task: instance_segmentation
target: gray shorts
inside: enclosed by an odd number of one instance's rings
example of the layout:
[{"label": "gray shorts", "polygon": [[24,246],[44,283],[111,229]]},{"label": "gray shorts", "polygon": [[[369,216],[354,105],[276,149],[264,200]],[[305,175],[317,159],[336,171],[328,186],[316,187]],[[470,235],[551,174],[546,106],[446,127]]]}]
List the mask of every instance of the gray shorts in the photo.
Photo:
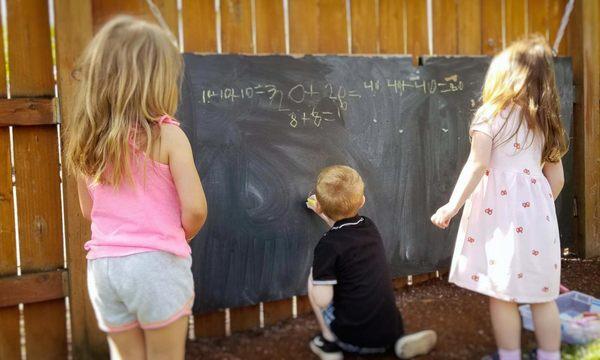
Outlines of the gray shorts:
[{"label": "gray shorts", "polygon": [[194,297],[194,284],[191,269],[191,257],[183,258],[169,253],[158,251],[152,251],[120,257],[111,257],[88,260],[87,278],[89,295],[101,330],[107,332],[116,332],[128,330],[139,326],[146,330],[159,328],[168,325],[181,317],[190,315]]}]

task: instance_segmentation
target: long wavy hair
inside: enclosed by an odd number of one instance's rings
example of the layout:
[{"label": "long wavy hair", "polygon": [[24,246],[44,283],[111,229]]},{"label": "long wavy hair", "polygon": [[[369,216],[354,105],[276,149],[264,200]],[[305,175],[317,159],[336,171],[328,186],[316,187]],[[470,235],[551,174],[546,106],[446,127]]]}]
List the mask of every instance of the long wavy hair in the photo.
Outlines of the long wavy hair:
[{"label": "long wavy hair", "polygon": [[158,26],[129,16],[118,16],[109,21],[98,31],[81,56],[73,74],[77,82],[76,100],[74,104],[74,115],[66,129],[66,166],[76,174],[85,176],[92,182],[118,186],[124,178],[131,179],[130,159],[136,148],[149,154],[157,140],[160,132],[156,124],[163,115],[173,115],[177,108],[182,67],[182,58],[166,32]]},{"label": "long wavy hair", "polygon": [[[560,119],[560,103],[555,78],[552,51],[544,38],[538,35],[534,35],[525,39],[514,42],[493,59],[487,73],[482,95],[482,106],[478,109],[473,121],[489,121],[501,113],[503,109],[508,109],[512,112],[517,108],[521,109],[520,122],[513,134],[503,140],[507,141],[516,136],[522,126],[526,125],[529,133],[543,138],[542,162],[558,162],[567,151],[568,145],[566,134]],[[505,119],[501,129],[507,125]]]}]

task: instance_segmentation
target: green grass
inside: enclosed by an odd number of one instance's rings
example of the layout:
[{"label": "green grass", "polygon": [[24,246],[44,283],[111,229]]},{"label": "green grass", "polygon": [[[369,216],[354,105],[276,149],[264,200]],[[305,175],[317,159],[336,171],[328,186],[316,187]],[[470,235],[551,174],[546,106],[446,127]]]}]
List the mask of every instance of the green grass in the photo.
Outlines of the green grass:
[{"label": "green grass", "polygon": [[562,360],[600,360],[600,339],[584,345],[569,345],[563,346],[562,351]]},{"label": "green grass", "polygon": [[[573,345],[563,344],[561,348],[561,360],[600,360],[600,339],[599,339],[584,345]],[[530,360],[535,359],[535,351],[530,349],[523,352],[523,360]]]}]

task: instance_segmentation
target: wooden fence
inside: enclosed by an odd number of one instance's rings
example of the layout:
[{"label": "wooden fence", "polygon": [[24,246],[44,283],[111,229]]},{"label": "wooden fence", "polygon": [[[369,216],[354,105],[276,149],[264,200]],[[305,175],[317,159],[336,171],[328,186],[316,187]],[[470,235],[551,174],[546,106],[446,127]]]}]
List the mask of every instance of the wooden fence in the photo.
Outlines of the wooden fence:
[{"label": "wooden fence", "polygon": [[[8,0],[6,4],[5,42],[0,43],[0,67],[7,67],[6,77],[0,77],[0,359],[64,359],[69,354],[68,335],[71,339],[74,358],[107,358],[105,336],[98,331],[86,290],[84,241],[89,237],[89,225],[81,216],[78,205],[76,184],[72,176],[60,173],[59,122],[70,122],[74,85],[71,75],[75,60],[99,26],[114,14],[127,13],[153,19],[145,0],[50,0],[51,12],[47,0]],[[414,56],[433,54],[493,54],[522,35],[537,32],[554,41],[566,0],[179,0],[154,0],[185,52],[236,53],[395,53],[408,53]],[[560,54],[572,56],[576,89],[574,143],[577,212],[575,222],[577,251],[586,256],[600,256],[600,2],[596,0],[577,0],[566,35],[560,47]],[[295,302],[289,299],[208,314],[195,317],[195,335],[200,336],[224,336],[227,330],[236,331],[273,323],[291,317],[294,308],[299,314],[309,309],[306,299],[300,296]],[[416,282],[432,277],[428,274],[397,280],[399,287],[408,281]],[[55,32],[50,32],[53,12]],[[52,44],[53,39],[57,43],[54,57]],[[66,250],[62,244],[66,234]],[[56,79],[53,66],[57,66]]]}]

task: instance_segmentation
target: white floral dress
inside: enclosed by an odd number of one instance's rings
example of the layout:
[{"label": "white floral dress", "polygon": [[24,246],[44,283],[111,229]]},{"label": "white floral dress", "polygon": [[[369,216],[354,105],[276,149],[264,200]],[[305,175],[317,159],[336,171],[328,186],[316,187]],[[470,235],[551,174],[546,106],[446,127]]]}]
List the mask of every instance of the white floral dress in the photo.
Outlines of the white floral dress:
[{"label": "white floral dress", "polygon": [[542,172],[541,157],[543,142],[541,135],[529,131],[524,123],[514,138],[510,136],[517,130],[520,116],[519,107],[512,112],[506,109],[494,119],[475,121],[470,132],[478,131],[493,138],[493,146],[489,168],[465,205],[458,233],[450,272],[449,281],[461,287],[503,300],[521,303],[536,303],[554,300],[558,296],[560,283],[560,241],[553,195],[549,184]]}]

